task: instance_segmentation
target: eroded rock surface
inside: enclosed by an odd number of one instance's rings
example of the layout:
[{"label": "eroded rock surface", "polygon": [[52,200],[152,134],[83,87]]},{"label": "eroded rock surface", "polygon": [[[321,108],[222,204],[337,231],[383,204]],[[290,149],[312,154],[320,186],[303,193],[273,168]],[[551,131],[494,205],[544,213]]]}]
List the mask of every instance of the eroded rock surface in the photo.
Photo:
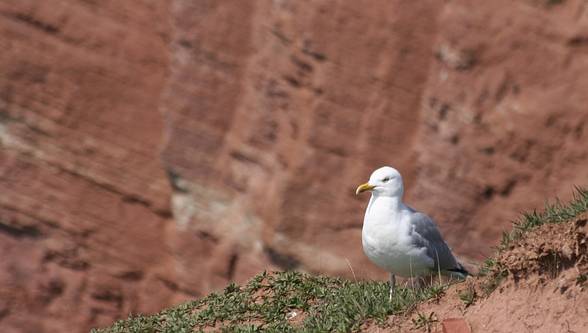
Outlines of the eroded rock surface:
[{"label": "eroded rock surface", "polygon": [[292,268],[350,276],[383,277],[361,254],[360,228],[367,197],[356,198],[352,190],[382,164],[394,165],[405,175],[408,202],[435,217],[454,251],[470,259],[481,259],[520,211],[541,207],[546,197],[570,198],[573,186],[587,184],[588,9],[583,1],[502,1],[471,3],[467,1],[374,1],[368,7],[333,1],[93,1],[71,0],[60,2],[7,0],[0,3],[0,205],[0,327],[2,331],[69,331],[104,325],[131,312],[148,312],[222,287],[230,280],[242,281],[265,268]]}]

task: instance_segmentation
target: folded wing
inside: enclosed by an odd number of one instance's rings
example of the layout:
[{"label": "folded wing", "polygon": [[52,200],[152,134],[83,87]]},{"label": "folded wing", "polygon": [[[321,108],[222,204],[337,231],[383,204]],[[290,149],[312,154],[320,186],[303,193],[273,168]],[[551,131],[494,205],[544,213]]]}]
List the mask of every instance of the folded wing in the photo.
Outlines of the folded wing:
[{"label": "folded wing", "polygon": [[437,227],[430,217],[422,213],[414,211],[411,216],[411,237],[415,246],[426,248],[427,255],[434,260],[435,265],[433,269],[435,271],[439,270],[445,273],[457,273],[461,275],[469,275],[463,267],[457,260],[449,247],[443,239]]}]

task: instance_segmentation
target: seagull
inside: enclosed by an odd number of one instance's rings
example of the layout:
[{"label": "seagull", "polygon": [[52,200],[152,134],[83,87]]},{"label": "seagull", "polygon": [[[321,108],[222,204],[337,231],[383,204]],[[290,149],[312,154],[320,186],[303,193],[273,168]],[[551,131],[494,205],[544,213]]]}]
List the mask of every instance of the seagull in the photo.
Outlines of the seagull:
[{"label": "seagull", "polygon": [[401,174],[395,169],[386,165],[374,171],[371,175],[368,182],[357,186],[356,195],[369,190],[372,194],[364,216],[362,232],[362,240],[363,250],[366,255],[373,263],[390,273],[390,300],[395,290],[396,275],[403,277],[420,277],[425,275],[438,273],[453,277],[464,278],[470,273],[459,263],[442,237],[436,225],[430,217],[409,207],[402,202],[404,188]]}]

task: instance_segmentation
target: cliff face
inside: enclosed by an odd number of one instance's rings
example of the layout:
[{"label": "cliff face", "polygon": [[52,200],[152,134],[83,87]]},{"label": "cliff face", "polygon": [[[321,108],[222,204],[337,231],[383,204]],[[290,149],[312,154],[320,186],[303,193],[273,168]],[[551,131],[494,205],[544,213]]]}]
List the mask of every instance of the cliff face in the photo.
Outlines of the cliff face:
[{"label": "cliff face", "polygon": [[0,2],[0,117],[0,254],[0,331],[49,332],[88,331],[90,326],[102,325],[129,312],[158,310],[162,303],[172,302],[178,294],[170,253],[166,245],[166,229],[172,223],[169,207],[170,188],[159,158],[163,121],[158,109],[160,91],[164,86],[169,58],[167,50],[169,29],[166,3],[159,2],[79,1],[60,2],[15,0]]},{"label": "cliff face", "polygon": [[293,268],[351,276],[350,265],[358,276],[381,277],[381,273],[364,259],[360,243],[360,228],[367,197],[355,198],[352,190],[377,167],[389,163],[404,173],[408,203],[433,215],[454,250],[468,258],[480,259],[520,211],[540,207],[544,197],[568,198],[574,185],[586,185],[587,166],[588,10],[583,1],[499,1],[471,4],[467,1],[379,1],[366,8],[336,1],[136,1],[132,2],[71,0],[60,3],[14,0],[0,3],[0,144],[0,249],[0,325],[3,331],[23,329],[41,331],[87,329],[136,312],[152,312],[164,306],[223,287],[229,280],[241,281],[265,268]]},{"label": "cliff face", "polygon": [[[265,256],[276,266],[350,274],[346,258],[359,270],[376,271],[365,263],[360,247],[360,230],[366,198],[354,199],[354,186],[366,180],[373,168],[390,162],[405,171],[408,179],[415,179],[416,154],[413,147],[421,121],[418,110],[429,69],[430,48],[435,36],[437,9],[434,1],[404,6],[387,1],[361,11],[331,3],[310,5],[298,2],[236,2],[232,5],[212,3],[203,10],[181,1],[172,6],[173,26],[171,72],[162,99],[162,108],[167,120],[167,134],[162,156],[176,186],[172,201],[176,222],[187,229],[199,230],[201,239],[219,239],[212,246],[228,256],[223,262],[233,258],[235,274],[248,269],[252,261]],[[214,265],[220,258],[206,256],[207,265]],[[195,265],[189,268],[188,275],[203,269]]]},{"label": "cliff face", "polygon": [[423,120],[415,150],[420,151],[418,180],[411,194],[414,199],[433,212],[443,227],[449,241],[458,251],[475,255],[488,253],[488,240],[497,240],[506,225],[520,212],[542,207],[544,199],[555,195],[562,199],[570,198],[573,185],[586,186],[588,170],[585,166],[588,158],[588,110],[586,106],[588,83],[588,9],[583,1],[524,1],[512,6],[507,2],[496,1],[479,7],[465,1],[448,4],[440,14],[438,22],[440,29],[433,50],[434,57],[420,108]]}]

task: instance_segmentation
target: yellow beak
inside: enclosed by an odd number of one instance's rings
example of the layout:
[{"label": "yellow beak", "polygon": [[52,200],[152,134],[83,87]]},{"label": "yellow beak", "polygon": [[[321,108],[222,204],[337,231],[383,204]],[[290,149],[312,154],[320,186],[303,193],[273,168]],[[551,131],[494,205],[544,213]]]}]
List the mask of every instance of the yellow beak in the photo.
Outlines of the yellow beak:
[{"label": "yellow beak", "polygon": [[375,186],[372,185],[368,183],[364,183],[364,184],[359,185],[356,190],[356,195],[357,195],[363,192],[367,191],[371,191]]}]

